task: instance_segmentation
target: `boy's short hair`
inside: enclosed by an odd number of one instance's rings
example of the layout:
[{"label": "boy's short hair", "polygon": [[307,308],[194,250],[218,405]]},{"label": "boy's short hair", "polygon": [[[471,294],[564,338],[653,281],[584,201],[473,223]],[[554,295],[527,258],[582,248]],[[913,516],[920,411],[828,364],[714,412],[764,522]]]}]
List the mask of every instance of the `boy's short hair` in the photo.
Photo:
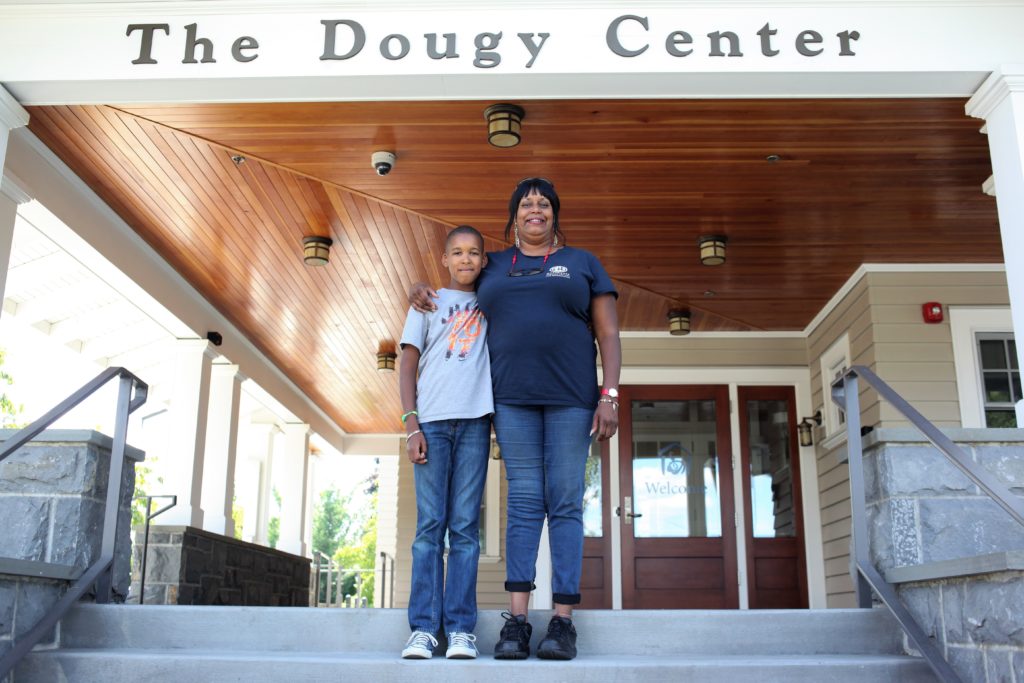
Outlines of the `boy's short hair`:
[{"label": "boy's short hair", "polygon": [[485,248],[483,235],[475,228],[469,225],[459,225],[451,230],[446,237],[445,250],[447,250],[453,237],[460,234],[467,234],[475,236],[479,241],[482,252]]}]

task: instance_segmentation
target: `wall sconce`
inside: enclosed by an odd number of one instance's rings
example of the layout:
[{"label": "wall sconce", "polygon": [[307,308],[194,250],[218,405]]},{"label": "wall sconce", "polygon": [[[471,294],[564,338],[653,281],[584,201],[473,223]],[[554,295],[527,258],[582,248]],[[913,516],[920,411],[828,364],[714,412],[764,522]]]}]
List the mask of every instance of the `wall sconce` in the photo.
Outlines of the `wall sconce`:
[{"label": "wall sconce", "polygon": [[806,417],[801,420],[797,427],[799,442],[800,446],[805,447],[813,445],[813,427],[822,425],[822,414],[820,410],[811,417]]},{"label": "wall sconce", "polygon": [[523,108],[513,104],[499,103],[488,107],[483,113],[488,125],[488,141],[491,145],[502,148],[510,148],[519,144],[521,140],[521,122],[525,115]]},{"label": "wall sconce", "polygon": [[675,336],[681,336],[690,334],[691,318],[690,311],[686,310],[673,310],[668,313],[669,333]]},{"label": "wall sconce", "polygon": [[303,247],[304,263],[309,266],[321,266],[326,265],[329,261],[329,252],[333,241],[330,237],[312,236],[303,237]]},{"label": "wall sconce", "polygon": [[708,266],[715,266],[720,265],[726,261],[726,249],[727,237],[723,235],[708,235],[699,237],[698,242],[700,253],[700,259],[702,264]]},{"label": "wall sconce", "polygon": [[377,354],[377,368],[378,372],[387,373],[393,373],[395,370],[397,355],[393,350],[380,350]]}]

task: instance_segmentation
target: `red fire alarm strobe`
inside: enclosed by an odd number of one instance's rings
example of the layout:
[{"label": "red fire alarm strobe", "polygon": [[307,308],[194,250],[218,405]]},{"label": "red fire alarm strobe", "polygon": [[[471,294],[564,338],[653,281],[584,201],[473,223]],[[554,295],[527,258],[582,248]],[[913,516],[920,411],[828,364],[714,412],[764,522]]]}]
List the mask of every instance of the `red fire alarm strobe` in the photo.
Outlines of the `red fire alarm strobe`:
[{"label": "red fire alarm strobe", "polygon": [[931,323],[929,324],[940,323],[943,321],[943,309],[941,304],[937,302],[927,302],[922,305],[923,318],[925,323]]}]

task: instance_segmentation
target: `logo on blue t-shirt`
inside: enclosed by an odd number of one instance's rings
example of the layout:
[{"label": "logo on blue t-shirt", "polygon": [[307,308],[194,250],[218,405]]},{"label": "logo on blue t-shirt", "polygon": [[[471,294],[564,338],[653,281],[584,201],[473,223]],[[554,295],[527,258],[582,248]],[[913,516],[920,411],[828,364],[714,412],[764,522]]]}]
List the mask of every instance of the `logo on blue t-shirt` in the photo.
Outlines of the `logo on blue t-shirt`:
[{"label": "logo on blue t-shirt", "polygon": [[546,275],[548,277],[555,277],[570,278],[570,275],[566,266],[561,265],[551,266]]}]

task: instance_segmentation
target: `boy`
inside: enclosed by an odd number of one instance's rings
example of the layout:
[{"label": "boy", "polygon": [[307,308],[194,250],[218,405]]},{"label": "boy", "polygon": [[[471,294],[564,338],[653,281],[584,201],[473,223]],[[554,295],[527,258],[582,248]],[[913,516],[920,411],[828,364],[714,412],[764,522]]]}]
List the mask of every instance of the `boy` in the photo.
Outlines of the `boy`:
[{"label": "boy", "polygon": [[[408,616],[412,633],[401,655],[408,659],[429,659],[437,642],[435,635],[443,628],[448,638],[447,658],[475,658],[476,588],[479,552],[479,515],[488,462],[493,404],[485,319],[476,302],[475,283],[487,261],[482,236],[474,227],[462,225],[449,232],[442,261],[452,277],[447,288],[440,289],[435,312],[425,313],[409,310],[401,339],[400,389],[404,423],[407,435],[407,455],[414,466],[418,525],[412,548],[413,565]],[[446,578],[443,556],[447,531],[449,548]]]}]

